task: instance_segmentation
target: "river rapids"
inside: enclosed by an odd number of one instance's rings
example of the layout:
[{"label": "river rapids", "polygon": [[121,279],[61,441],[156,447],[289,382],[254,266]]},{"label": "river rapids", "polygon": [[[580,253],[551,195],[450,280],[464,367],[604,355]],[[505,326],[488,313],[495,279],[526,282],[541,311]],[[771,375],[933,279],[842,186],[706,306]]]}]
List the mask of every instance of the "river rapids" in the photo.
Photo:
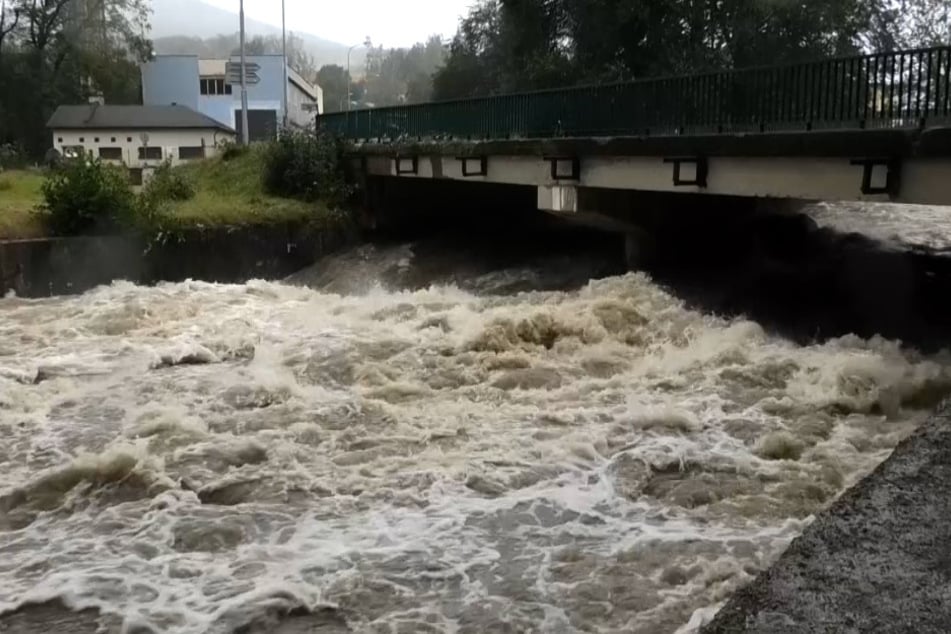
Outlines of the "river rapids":
[{"label": "river rapids", "polygon": [[[357,292],[258,281],[230,286],[191,282],[146,288],[120,282],[73,298],[0,300],[0,612],[54,600],[120,617],[127,632],[218,633],[263,631],[376,632],[695,632],[734,591],[773,561],[819,510],[889,455],[951,390],[951,365],[946,355],[925,355],[886,339],[848,336],[805,347],[771,334],[755,323],[694,312],[642,273],[614,276],[546,291],[523,270],[404,289],[369,283]],[[307,629],[292,629],[295,620],[320,617]]]}]

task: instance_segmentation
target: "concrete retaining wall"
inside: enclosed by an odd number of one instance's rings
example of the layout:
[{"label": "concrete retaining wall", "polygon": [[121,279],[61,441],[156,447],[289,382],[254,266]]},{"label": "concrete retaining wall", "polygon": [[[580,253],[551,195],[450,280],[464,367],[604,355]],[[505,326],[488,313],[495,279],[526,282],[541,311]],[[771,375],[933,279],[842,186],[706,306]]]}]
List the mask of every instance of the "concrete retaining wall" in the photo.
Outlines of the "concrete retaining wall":
[{"label": "concrete retaining wall", "polygon": [[320,231],[297,225],[275,225],[263,227],[229,227],[187,231],[163,242],[147,241],[139,236],[107,236],[41,239],[16,241],[0,241],[0,296],[12,291],[23,298],[81,293],[93,287],[121,279],[143,284],[190,279],[227,283],[239,283],[253,278],[280,279],[311,264],[322,256],[356,240],[356,231],[349,229],[326,230]]}]

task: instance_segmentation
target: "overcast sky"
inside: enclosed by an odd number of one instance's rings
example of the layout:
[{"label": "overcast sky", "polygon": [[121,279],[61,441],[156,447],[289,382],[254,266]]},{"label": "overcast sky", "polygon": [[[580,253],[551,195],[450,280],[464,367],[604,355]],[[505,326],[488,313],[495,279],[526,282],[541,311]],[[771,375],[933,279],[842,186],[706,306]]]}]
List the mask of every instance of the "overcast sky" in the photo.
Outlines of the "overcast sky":
[{"label": "overcast sky", "polygon": [[[375,45],[382,45],[386,47],[405,46],[424,40],[430,35],[437,34],[450,37],[455,33],[459,18],[466,13],[473,0],[286,0],[287,26],[289,31],[307,32],[343,44],[358,44],[369,36]],[[281,4],[279,0],[245,0],[245,9],[247,16],[279,26],[281,22]],[[204,0],[210,4],[238,12],[239,0]]]}]

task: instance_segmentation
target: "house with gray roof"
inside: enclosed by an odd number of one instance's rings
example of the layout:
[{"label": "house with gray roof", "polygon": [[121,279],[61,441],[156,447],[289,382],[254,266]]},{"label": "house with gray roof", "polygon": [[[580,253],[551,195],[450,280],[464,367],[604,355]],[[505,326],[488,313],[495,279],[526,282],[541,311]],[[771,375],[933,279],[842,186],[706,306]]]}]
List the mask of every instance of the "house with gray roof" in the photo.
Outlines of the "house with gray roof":
[{"label": "house with gray roof", "polygon": [[139,182],[164,161],[169,160],[174,164],[214,156],[225,142],[234,142],[236,134],[233,129],[214,119],[182,105],[108,105],[92,104],[60,106],[46,124],[52,135],[52,146],[66,158],[88,155],[129,168],[134,182]]}]

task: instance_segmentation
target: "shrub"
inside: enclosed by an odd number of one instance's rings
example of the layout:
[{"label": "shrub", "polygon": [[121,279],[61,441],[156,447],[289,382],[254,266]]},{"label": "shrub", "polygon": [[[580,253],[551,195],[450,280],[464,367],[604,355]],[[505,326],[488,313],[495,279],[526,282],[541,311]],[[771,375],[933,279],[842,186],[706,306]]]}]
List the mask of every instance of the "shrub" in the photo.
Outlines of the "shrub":
[{"label": "shrub", "polygon": [[182,201],[189,200],[195,196],[196,190],[194,182],[183,170],[173,169],[170,158],[157,167],[143,189],[143,197],[159,203],[166,201]]},{"label": "shrub", "polygon": [[0,170],[5,169],[9,169],[22,168],[26,166],[27,162],[26,154],[19,146],[11,144],[0,144]]},{"label": "shrub", "polygon": [[231,161],[244,155],[248,152],[249,148],[245,146],[231,142],[222,143],[220,154],[222,160],[226,162]]},{"label": "shrub", "polygon": [[266,149],[264,182],[265,188],[270,194],[313,202],[319,199],[331,205],[343,203],[350,191],[345,178],[342,143],[335,137],[325,132],[310,129],[303,131],[284,130],[278,139],[269,143]]},{"label": "shrub", "polygon": [[125,173],[117,167],[103,164],[97,159],[82,158],[66,162],[57,169],[50,171],[42,187],[45,202],[44,209],[49,215],[49,226],[54,233],[60,235],[72,235],[95,232],[114,232],[133,223],[136,209],[136,200]]}]

